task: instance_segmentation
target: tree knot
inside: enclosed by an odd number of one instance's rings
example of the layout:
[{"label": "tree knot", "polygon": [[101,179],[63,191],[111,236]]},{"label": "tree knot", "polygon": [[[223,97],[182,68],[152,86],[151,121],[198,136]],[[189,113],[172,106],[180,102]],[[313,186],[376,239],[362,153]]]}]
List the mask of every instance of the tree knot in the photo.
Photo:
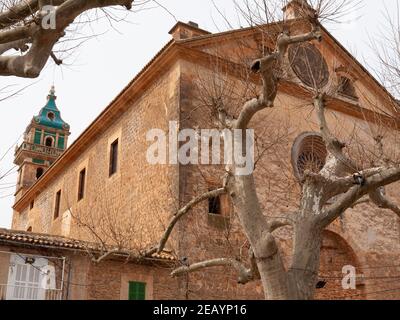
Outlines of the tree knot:
[{"label": "tree knot", "polygon": [[356,185],[364,186],[365,184],[365,177],[360,173],[355,173],[353,176],[355,186]]}]

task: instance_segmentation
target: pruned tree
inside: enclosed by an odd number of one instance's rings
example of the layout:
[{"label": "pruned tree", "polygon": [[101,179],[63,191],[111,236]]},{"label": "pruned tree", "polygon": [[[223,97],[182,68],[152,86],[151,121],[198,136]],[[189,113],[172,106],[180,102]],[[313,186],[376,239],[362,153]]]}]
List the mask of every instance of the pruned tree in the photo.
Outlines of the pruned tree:
[{"label": "pruned tree", "polygon": [[[158,244],[147,251],[147,255],[163,251],[178,221],[190,213],[195,206],[211,197],[225,193],[230,197],[244,233],[250,245],[248,263],[232,258],[217,258],[182,266],[172,272],[173,277],[215,266],[229,266],[238,272],[238,282],[243,284],[257,279],[261,279],[266,299],[314,299],[320,260],[320,250],[323,231],[348,209],[353,207],[364,201],[369,201],[380,208],[391,210],[400,217],[400,208],[385,196],[384,187],[400,180],[400,166],[398,161],[388,159],[384,156],[382,136],[374,136],[377,150],[376,159],[361,163],[357,157],[352,157],[347,145],[337,137],[331,129],[326,117],[326,110],[333,93],[316,84],[318,79],[311,78],[309,94],[312,98],[308,101],[316,113],[321,135],[327,149],[327,159],[320,171],[304,170],[301,193],[296,212],[288,212],[275,219],[269,219],[260,202],[253,173],[244,175],[236,174],[241,167],[236,164],[227,165],[221,187],[197,196],[174,213]],[[322,41],[321,20],[332,20],[343,15],[356,2],[352,1],[334,1],[326,0],[312,1],[313,8],[306,1],[296,1],[300,6],[304,19],[309,26],[308,31],[293,29],[290,25],[290,21],[281,21],[279,25],[281,29],[280,34],[268,33],[274,47],[252,63],[249,69],[261,79],[258,93],[242,105],[237,115],[229,113],[229,106],[224,104],[224,99],[214,99],[214,105],[220,124],[227,130],[238,130],[242,131],[241,145],[245,145],[247,130],[251,126],[257,114],[276,108],[275,104],[279,86],[286,74],[288,47],[315,41]],[[274,21],[275,7],[271,7],[269,1],[243,1],[238,10],[251,26],[262,29],[262,23]],[[291,264],[286,268],[274,231],[286,226],[292,227],[293,247]]]},{"label": "pruned tree", "polygon": [[[54,48],[63,41],[63,37],[70,38],[76,28],[71,28],[77,19],[85,14],[86,22],[96,19],[98,14],[91,18],[90,13],[96,10],[101,10],[109,19],[110,15],[105,10],[110,7],[121,6],[129,10],[135,5],[143,5],[147,1],[119,0],[5,0],[1,0],[0,5],[0,76],[14,76],[26,78],[35,78],[39,76],[50,57],[59,66],[63,61],[56,54]],[[18,54],[13,53],[12,50],[16,50]]]}]

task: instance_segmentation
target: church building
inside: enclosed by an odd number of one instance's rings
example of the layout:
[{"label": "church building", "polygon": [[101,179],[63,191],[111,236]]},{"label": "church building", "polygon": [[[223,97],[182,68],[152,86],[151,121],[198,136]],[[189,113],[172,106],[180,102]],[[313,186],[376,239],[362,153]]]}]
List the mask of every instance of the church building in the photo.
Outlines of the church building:
[{"label": "church building", "polygon": [[[27,127],[22,144],[15,151],[15,164],[20,168],[13,210],[12,230],[0,229],[0,299],[263,299],[262,283],[255,281],[244,285],[238,284],[236,272],[228,267],[214,267],[184,276],[171,277],[171,270],[182,265],[220,257],[243,258],[243,249],[248,245],[236,217],[232,204],[227,196],[218,196],[201,203],[177,224],[163,253],[144,257],[143,252],[158,242],[173,214],[196,195],[220,186],[223,167],[210,165],[150,164],[146,157],[149,146],[148,132],[154,128],[171,134],[171,122],[177,122],[179,130],[187,128],[199,129],[216,127],[209,104],[212,99],[222,99],[232,107],[232,114],[241,107],[241,101],[259,87],[259,77],[249,74],[249,63],[273,48],[273,40],[284,26],[295,32],[306,32],[309,28],[307,20],[297,14],[296,1],[292,1],[285,9],[285,21],[211,34],[193,22],[178,22],[170,31],[171,39],[74,142],[67,146],[71,127],[61,118],[62,97],[57,97],[53,86],[47,97],[47,102]],[[309,87],[330,88],[327,118],[332,129],[346,141],[357,131],[363,148],[373,148],[369,136],[382,131],[396,133],[399,127],[398,105],[387,91],[322,25],[322,42],[314,41],[287,50],[288,73],[280,84],[275,108],[262,111],[252,122],[256,135],[262,135],[269,148],[261,155],[254,173],[260,200],[267,215],[277,216],[296,209],[301,190],[300,185],[305,170],[319,170],[325,162],[326,150],[320,134],[315,112],[310,105]],[[365,204],[361,204],[345,213],[324,232],[316,299],[400,299],[400,292],[394,283],[400,274],[400,221],[392,212]],[[290,230],[284,228],[277,234],[287,265],[291,258]],[[348,289],[342,287],[344,266],[353,266],[357,272],[356,288]],[[385,189],[391,198],[400,203],[397,183]]]}]

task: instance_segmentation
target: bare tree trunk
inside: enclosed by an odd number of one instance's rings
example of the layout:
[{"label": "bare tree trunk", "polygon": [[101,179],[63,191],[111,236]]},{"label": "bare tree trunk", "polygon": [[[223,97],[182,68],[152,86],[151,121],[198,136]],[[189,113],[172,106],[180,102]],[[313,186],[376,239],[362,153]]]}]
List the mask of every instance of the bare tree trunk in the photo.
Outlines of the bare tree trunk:
[{"label": "bare tree trunk", "polygon": [[291,299],[289,288],[288,277],[284,270],[284,266],[280,255],[278,254],[268,258],[258,259],[257,264],[264,290],[265,294],[265,298],[268,300],[287,300]]},{"label": "bare tree trunk", "polygon": [[300,206],[299,214],[296,218],[296,222],[293,227],[293,254],[292,265],[288,271],[290,299],[299,300],[312,300],[314,296],[318,277],[320,254],[320,249],[321,245],[323,228],[318,227],[317,216],[321,214],[324,203],[326,199],[326,191],[324,185],[317,178],[308,177],[303,186],[303,194]]},{"label": "bare tree trunk", "polygon": [[253,174],[246,176],[234,176],[231,194],[236,211],[238,214],[241,224],[253,250],[263,286],[266,299],[275,300],[286,300],[289,298],[288,285],[288,279],[278,247],[274,238],[270,232],[270,229],[262,213],[256,191]]},{"label": "bare tree trunk", "polygon": [[303,221],[297,221],[294,231],[294,253],[292,265],[288,271],[289,285],[289,298],[295,300],[311,300],[314,298],[315,290],[318,279],[321,241],[321,231],[317,230],[312,221],[306,219]]}]

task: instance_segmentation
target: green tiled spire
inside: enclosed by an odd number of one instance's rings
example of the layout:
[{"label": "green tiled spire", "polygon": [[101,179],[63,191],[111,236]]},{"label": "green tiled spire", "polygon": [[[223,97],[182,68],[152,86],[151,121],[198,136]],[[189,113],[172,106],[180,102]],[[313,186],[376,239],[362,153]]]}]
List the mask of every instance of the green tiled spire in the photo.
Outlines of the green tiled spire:
[{"label": "green tiled spire", "polygon": [[56,129],[65,130],[69,130],[69,125],[63,121],[61,117],[60,112],[57,107],[55,101],[57,97],[55,95],[55,89],[53,85],[47,97],[47,102],[45,106],[40,110],[39,115],[34,117],[34,120],[37,124]]}]

